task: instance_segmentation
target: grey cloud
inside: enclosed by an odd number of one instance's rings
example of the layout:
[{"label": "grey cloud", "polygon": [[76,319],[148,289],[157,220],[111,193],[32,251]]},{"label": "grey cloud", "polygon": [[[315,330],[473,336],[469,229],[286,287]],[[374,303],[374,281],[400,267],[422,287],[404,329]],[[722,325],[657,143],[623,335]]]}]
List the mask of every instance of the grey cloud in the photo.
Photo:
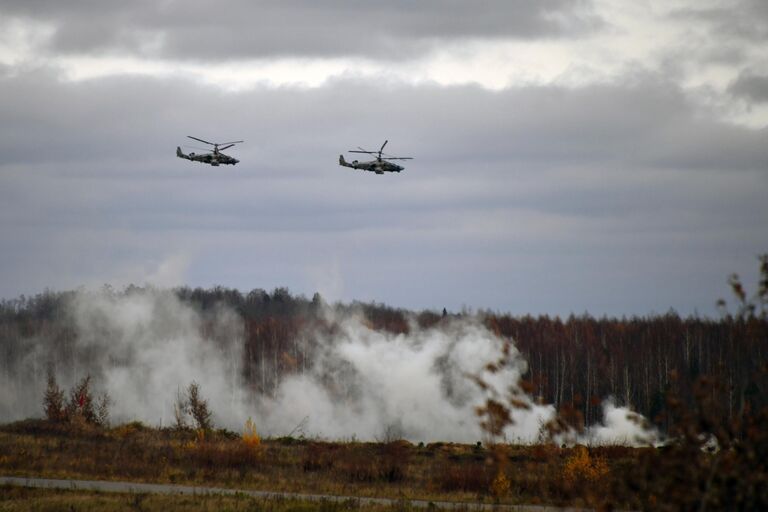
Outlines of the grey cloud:
[{"label": "grey cloud", "polygon": [[729,92],[735,96],[742,98],[755,103],[763,103],[768,102],[768,75],[763,75],[752,73],[748,72],[742,72],[739,76],[728,88]]},{"label": "grey cloud", "polygon": [[80,2],[68,5],[51,1],[5,2],[0,10],[7,15],[51,23],[57,29],[47,48],[52,53],[93,54],[103,52],[123,52],[172,58],[214,60],[279,56],[362,56],[397,60],[412,57],[433,47],[438,42],[460,41],[469,38],[526,38],[572,36],[596,29],[602,23],[593,12],[589,1],[550,0],[535,2],[519,0],[483,0],[472,2],[457,0],[436,0],[380,2],[359,2],[351,0],[337,0],[322,3],[306,0],[281,0],[254,2],[239,0],[213,6],[207,2]]},{"label": "grey cloud", "polygon": [[[725,124],[698,111],[679,89],[651,75],[623,83],[574,89],[529,87],[493,92],[474,87],[388,86],[340,79],[318,89],[257,89],[232,95],[176,79],[114,78],[76,83],[59,81],[55,73],[37,72],[0,80],[0,239],[2,296],[109,281],[138,282],[180,254],[186,257],[185,280],[194,286],[220,284],[242,288],[285,286],[310,295],[314,290],[308,269],[337,262],[347,299],[376,299],[402,306],[460,308],[462,304],[519,312],[647,313],[651,310],[710,311],[730,272],[750,273],[755,255],[768,245],[765,223],[768,163],[765,132]],[[399,176],[373,176],[337,166],[338,154],[356,146],[376,146],[388,138],[392,152],[416,157]],[[242,161],[236,168],[216,169],[175,158],[175,146],[186,144],[184,135],[247,141],[231,151]]]},{"label": "grey cloud", "polygon": [[[601,163],[626,167],[763,170],[768,157],[763,131],[737,127],[701,115],[679,88],[651,76],[623,84],[578,88],[532,87],[493,92],[474,87],[404,86],[381,88],[375,82],[338,80],[325,87],[306,90],[261,88],[235,95],[177,80],[119,77],[75,83],[58,81],[55,74],[39,72],[0,81],[0,112],[4,121],[0,128],[0,146],[6,162],[27,164],[47,161],[80,162],[82,173],[97,162],[117,157],[138,163],[165,165],[166,153],[178,144],[196,144],[183,136],[247,140],[247,144],[234,149],[247,160],[267,162],[268,172],[288,177],[281,168],[302,169],[301,178],[312,174],[318,159],[335,159],[339,152],[359,146],[374,146],[390,138],[390,151],[431,160],[449,174],[461,174],[464,166],[480,164],[487,174],[505,173],[510,167],[530,168]],[[136,168],[130,173],[153,174],[151,170]]]},{"label": "grey cloud", "polygon": [[723,44],[727,44],[733,40],[744,40],[762,43],[768,38],[768,3],[763,0],[738,0],[735,4],[731,2],[724,3],[720,6],[712,6],[681,9],[673,14],[680,19],[708,23],[713,29],[712,35],[718,39]]}]

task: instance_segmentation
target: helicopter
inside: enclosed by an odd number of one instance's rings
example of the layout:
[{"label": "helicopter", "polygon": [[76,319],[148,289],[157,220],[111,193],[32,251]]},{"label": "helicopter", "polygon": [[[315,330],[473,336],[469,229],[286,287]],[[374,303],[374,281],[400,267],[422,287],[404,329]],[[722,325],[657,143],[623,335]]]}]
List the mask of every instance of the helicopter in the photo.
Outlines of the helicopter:
[{"label": "helicopter", "polygon": [[383,174],[386,172],[401,172],[405,167],[389,162],[392,160],[409,160],[413,157],[394,157],[387,155],[382,158],[382,151],[389,141],[386,140],[378,151],[369,151],[359,147],[358,150],[350,150],[349,153],[362,153],[376,155],[376,160],[364,162],[360,162],[354,159],[351,163],[346,161],[342,155],[339,156],[339,165],[356,169],[360,169],[373,172],[377,174]]},{"label": "helicopter", "polygon": [[196,154],[192,151],[187,155],[182,152],[180,147],[177,147],[176,153],[177,157],[208,164],[215,166],[219,166],[220,164],[233,165],[237,164],[240,161],[222,153],[219,151],[226,149],[244,141],[236,141],[220,143],[213,143],[191,136],[187,136],[187,137],[206,144],[213,146],[213,152],[211,153]]}]

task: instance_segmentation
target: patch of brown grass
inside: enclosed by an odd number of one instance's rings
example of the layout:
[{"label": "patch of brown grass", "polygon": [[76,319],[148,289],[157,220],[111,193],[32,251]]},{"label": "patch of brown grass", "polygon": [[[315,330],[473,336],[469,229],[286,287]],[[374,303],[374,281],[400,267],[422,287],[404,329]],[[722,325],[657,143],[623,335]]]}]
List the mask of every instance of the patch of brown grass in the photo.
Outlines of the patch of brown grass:
[{"label": "patch of brown grass", "polygon": [[[101,479],[194,484],[252,489],[360,496],[407,497],[445,501],[464,500],[469,501],[498,499],[502,502],[521,502],[568,503],[572,496],[564,484],[563,469],[571,452],[552,445],[532,446],[503,446],[500,457],[493,447],[444,443],[415,446],[405,441],[385,443],[329,442],[283,439],[260,439],[258,444],[246,442],[244,437],[225,431],[211,431],[200,437],[194,430],[156,429],[133,423],[95,431],[48,425],[44,422],[24,422],[0,427],[0,474],[83,479]],[[613,480],[629,470],[635,450],[623,448],[590,453],[605,460]]]}]

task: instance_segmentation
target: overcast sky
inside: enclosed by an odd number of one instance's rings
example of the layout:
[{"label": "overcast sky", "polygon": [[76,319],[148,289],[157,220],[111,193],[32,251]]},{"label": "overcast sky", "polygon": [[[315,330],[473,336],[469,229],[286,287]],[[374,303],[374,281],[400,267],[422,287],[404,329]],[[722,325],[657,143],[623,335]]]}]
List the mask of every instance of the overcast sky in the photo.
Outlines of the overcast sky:
[{"label": "overcast sky", "polygon": [[[714,301],[728,296],[727,275],[738,271],[754,289],[759,254],[768,251],[768,4],[765,0],[551,0],[245,1],[112,1],[0,0],[0,298],[84,286],[142,284],[234,287],[243,290],[284,286],[309,296],[317,290],[331,300],[373,300],[407,308],[485,308],[514,313],[642,315],[669,311],[715,315]],[[338,166],[338,155],[356,147],[376,148],[387,138],[389,153],[415,157],[401,174],[379,176]],[[236,167],[212,167],[176,158],[175,147],[200,152],[186,134],[209,140],[246,140],[226,152],[242,161]]]}]

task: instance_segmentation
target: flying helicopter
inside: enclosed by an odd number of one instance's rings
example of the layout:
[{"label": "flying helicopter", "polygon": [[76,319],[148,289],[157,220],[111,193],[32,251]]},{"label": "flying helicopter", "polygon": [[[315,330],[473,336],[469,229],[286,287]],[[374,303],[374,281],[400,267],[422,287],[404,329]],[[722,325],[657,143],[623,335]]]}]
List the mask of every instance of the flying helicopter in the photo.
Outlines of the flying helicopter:
[{"label": "flying helicopter", "polygon": [[179,146],[176,152],[177,157],[208,164],[215,166],[219,166],[220,164],[231,165],[237,164],[239,160],[219,152],[244,141],[236,141],[220,143],[213,143],[191,136],[187,137],[206,144],[213,146],[213,151],[210,153],[196,154],[192,151],[187,155],[182,152]]},{"label": "flying helicopter", "polygon": [[382,151],[389,141],[386,140],[378,151],[369,151],[359,147],[358,150],[350,150],[349,153],[363,153],[372,155],[376,155],[376,160],[361,162],[354,160],[351,163],[346,161],[341,154],[339,158],[339,165],[356,169],[360,169],[373,172],[377,174],[383,174],[386,172],[401,172],[405,167],[389,162],[392,160],[409,160],[413,157],[395,157],[387,155],[383,156]]}]

